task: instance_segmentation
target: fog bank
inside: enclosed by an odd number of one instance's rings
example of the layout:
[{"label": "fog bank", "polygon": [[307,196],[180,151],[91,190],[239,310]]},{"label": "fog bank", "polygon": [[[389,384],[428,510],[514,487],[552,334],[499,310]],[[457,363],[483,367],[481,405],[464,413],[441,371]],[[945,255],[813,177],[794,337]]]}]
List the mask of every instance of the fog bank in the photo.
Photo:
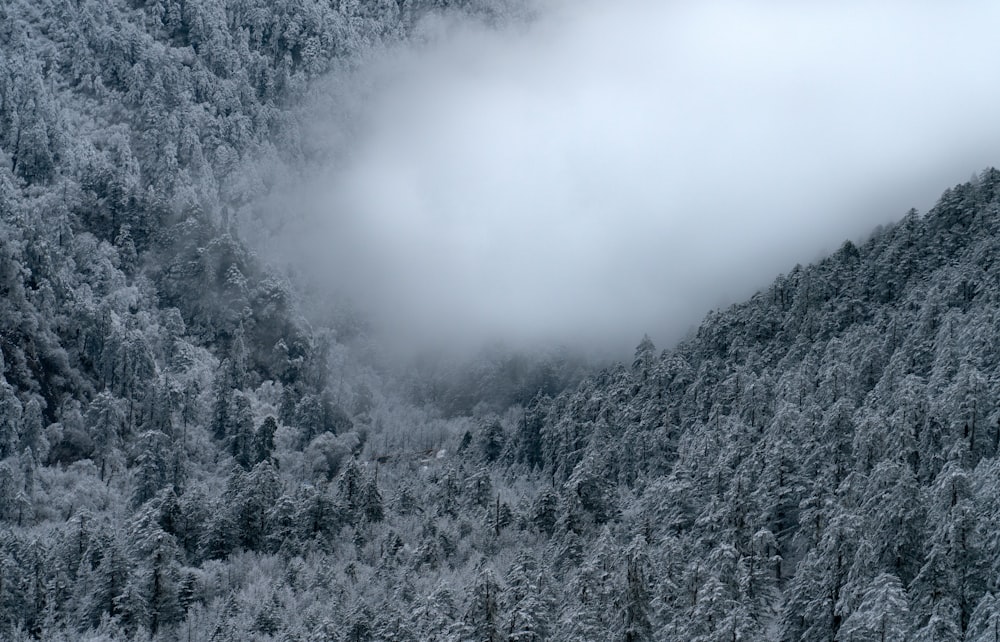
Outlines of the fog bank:
[{"label": "fog bank", "polygon": [[[924,2],[807,4],[778,1],[682,3],[630,0],[615,3],[575,2],[546,4],[532,23],[500,30],[440,16],[427,20],[414,44],[386,54],[361,69],[368,92],[352,128],[350,146],[308,191],[308,225],[276,244],[370,314],[386,337],[423,348],[500,339],[515,343],[556,342],[624,351],[648,332],[662,347],[679,338],[711,308],[743,298],[798,262],[811,261],[848,238],[861,239],[880,223],[900,218],[909,207],[927,210],[943,189],[992,164],[1000,166],[1000,86],[994,80],[993,61],[1000,59],[999,6],[984,1],[945,5]],[[330,129],[320,118],[317,133]]]}]

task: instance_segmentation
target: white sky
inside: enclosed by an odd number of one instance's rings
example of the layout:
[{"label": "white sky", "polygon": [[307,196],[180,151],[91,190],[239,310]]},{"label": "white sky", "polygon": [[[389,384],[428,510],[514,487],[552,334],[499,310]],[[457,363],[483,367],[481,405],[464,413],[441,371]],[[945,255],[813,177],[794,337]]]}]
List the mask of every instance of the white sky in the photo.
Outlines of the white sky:
[{"label": "white sky", "polygon": [[370,311],[390,337],[427,346],[490,340],[553,341],[618,350],[632,348],[646,331],[664,348],[698,322],[710,308],[744,298],[776,276],[904,214],[911,205],[925,211],[943,190],[991,164],[1000,165],[1000,90],[996,70],[1000,55],[1000,2],[858,2],[814,3],[775,1],[681,3],[628,0],[601,2],[579,1],[550,4],[532,24],[501,32],[444,19],[427,22],[425,45],[403,49],[364,69],[373,86],[347,166],[327,171],[319,200],[322,219],[297,246],[334,284]]}]

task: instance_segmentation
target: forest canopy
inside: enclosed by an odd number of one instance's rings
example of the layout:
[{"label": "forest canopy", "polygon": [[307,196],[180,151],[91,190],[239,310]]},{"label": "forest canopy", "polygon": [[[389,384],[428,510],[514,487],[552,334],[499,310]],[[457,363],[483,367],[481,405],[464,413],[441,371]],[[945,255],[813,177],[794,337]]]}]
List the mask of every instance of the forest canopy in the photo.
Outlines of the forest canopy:
[{"label": "forest canopy", "polygon": [[368,318],[343,301],[324,299],[309,276],[271,260],[259,242],[268,199],[332,160],[309,114],[338,74],[401,42],[426,43],[426,16],[471,16],[484,26],[532,20],[531,8],[511,2],[179,1],[17,0],[0,5],[0,638],[7,640],[628,640],[988,640],[1000,632],[1000,408],[1000,172],[990,168],[947,190],[925,215],[915,210],[808,265],[795,265],[743,302],[709,312],[686,339],[661,350],[645,335],[625,362],[601,366],[557,345],[526,351],[494,344],[465,361],[425,354],[404,366],[386,357]]}]

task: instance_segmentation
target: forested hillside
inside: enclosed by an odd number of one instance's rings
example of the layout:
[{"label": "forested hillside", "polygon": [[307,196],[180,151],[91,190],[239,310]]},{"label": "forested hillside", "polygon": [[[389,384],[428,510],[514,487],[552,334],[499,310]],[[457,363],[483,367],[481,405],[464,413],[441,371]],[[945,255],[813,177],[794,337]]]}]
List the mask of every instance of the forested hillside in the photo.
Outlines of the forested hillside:
[{"label": "forested hillside", "polygon": [[0,5],[0,637],[9,640],[775,640],[1000,640],[1000,172],[992,170],[947,191],[929,213],[913,213],[813,265],[795,268],[746,302],[708,315],[693,337],[661,354],[644,337],[632,362],[586,375],[585,360],[558,349],[532,355],[486,350],[469,366],[419,362],[402,371],[385,365],[363,322],[348,311],[324,321],[307,314],[302,285],[257,257],[240,232],[261,198],[317,155],[302,109],[314,87],[382,45],[405,40],[428,11],[459,11],[497,22],[512,10],[504,3],[356,2],[233,0],[17,0]]}]

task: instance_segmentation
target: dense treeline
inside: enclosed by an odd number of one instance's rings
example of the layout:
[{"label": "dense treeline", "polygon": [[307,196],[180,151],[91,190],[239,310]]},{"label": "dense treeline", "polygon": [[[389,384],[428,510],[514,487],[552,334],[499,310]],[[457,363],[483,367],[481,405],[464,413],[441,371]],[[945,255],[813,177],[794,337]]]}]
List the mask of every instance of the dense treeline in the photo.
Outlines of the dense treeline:
[{"label": "dense treeline", "polygon": [[[631,362],[582,379],[583,362],[558,350],[534,359],[492,349],[468,367],[424,363],[403,374],[386,371],[356,320],[321,327],[306,320],[296,284],[255,257],[239,231],[260,196],[313,156],[299,108],[318,79],[382,43],[406,38],[423,13],[448,7],[429,2],[218,1],[44,1],[0,6],[0,418],[0,639],[380,640],[995,640],[1000,633],[1000,463],[1000,171],[949,190],[925,217],[914,213],[810,267],[797,267],[743,304],[710,314],[692,338],[661,354],[644,338]],[[497,2],[447,4],[494,21],[507,10]]]}]

